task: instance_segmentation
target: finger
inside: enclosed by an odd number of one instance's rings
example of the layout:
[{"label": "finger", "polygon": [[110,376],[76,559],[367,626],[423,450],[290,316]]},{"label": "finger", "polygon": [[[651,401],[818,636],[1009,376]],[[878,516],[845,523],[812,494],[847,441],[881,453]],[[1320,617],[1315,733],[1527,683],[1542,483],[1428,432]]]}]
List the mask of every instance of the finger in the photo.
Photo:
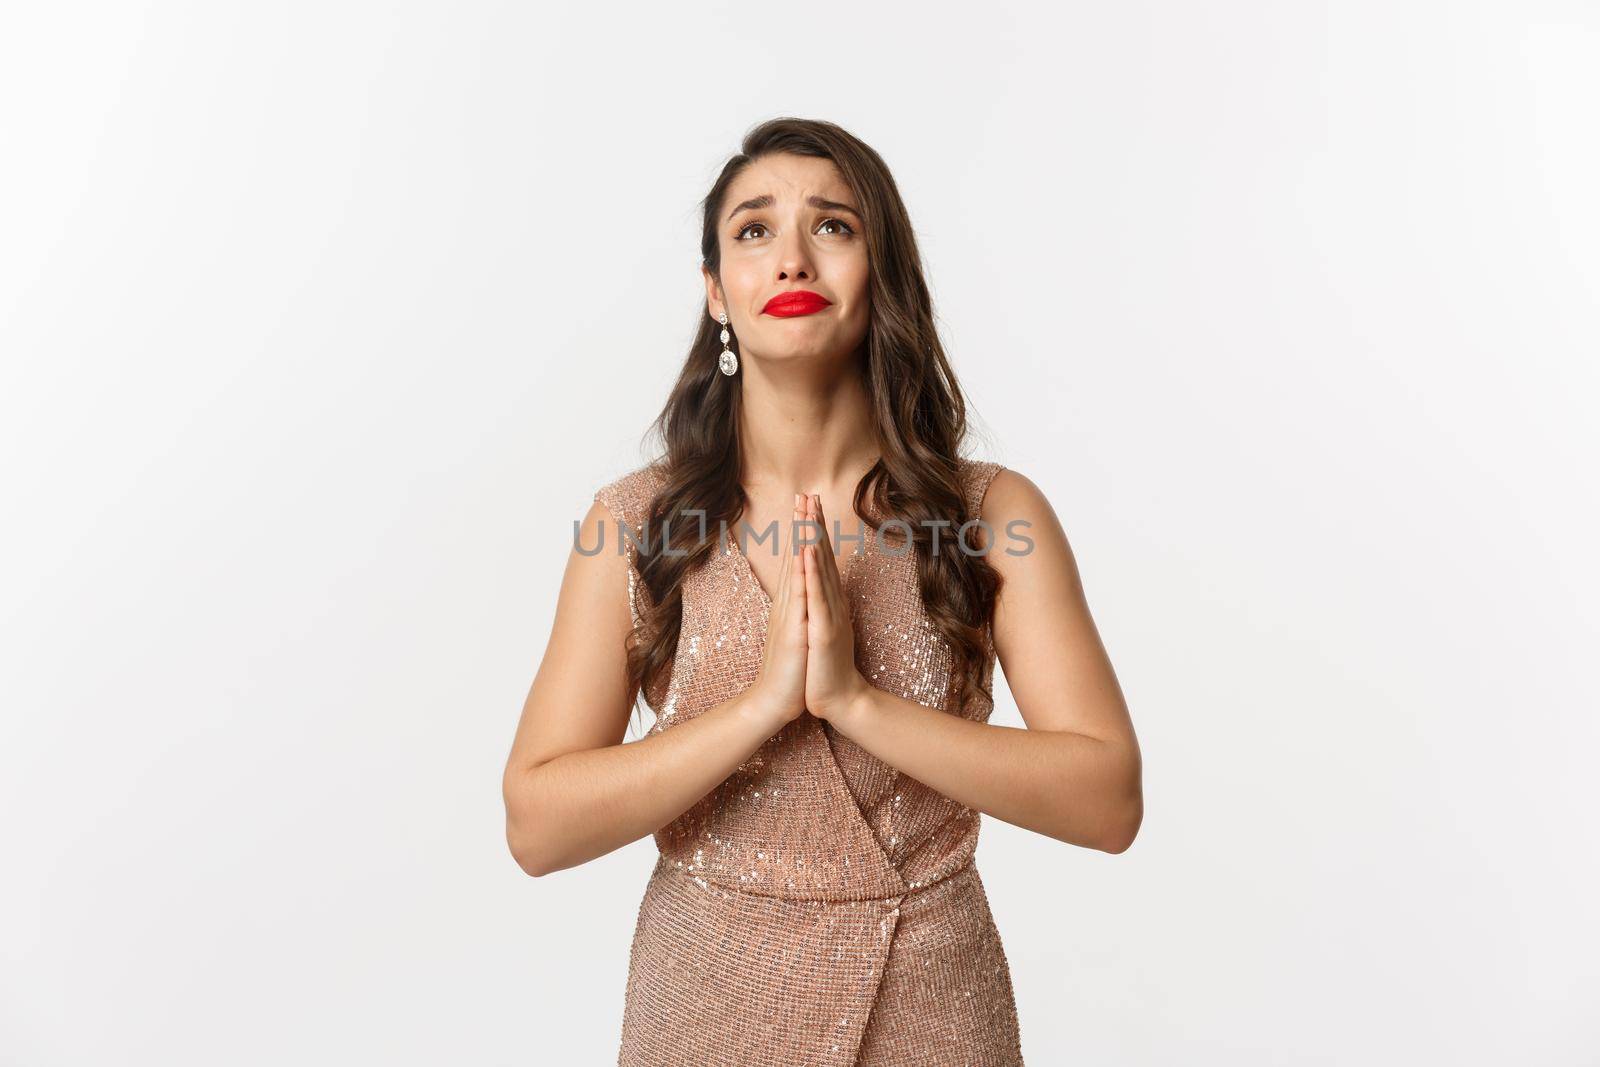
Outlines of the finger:
[{"label": "finger", "polygon": [[811,494],[812,514],[820,529],[819,548],[826,553],[826,561],[830,566],[830,571],[836,578],[838,574],[836,558],[828,531],[828,527],[819,494]]},{"label": "finger", "polygon": [[822,558],[827,549],[826,531],[818,507],[819,496],[808,492],[805,496],[807,520],[815,530],[816,542],[808,547],[808,562],[816,580],[808,586],[808,596],[815,598],[821,608],[825,608],[831,620],[835,602],[829,594],[829,581],[828,562]]},{"label": "finger", "polygon": [[831,600],[826,596],[825,581],[821,564],[816,560],[817,546],[808,544],[805,549],[805,566],[806,598],[812,609],[807,617],[818,626],[818,637],[825,637],[833,617]]},{"label": "finger", "polygon": [[832,632],[832,626],[839,618],[840,601],[829,587],[832,582],[829,567],[831,560],[823,559],[830,551],[827,547],[826,531],[817,508],[818,497],[814,494],[806,494],[806,503],[808,519],[818,532],[819,541],[808,547],[808,567],[811,580],[808,584],[807,599],[813,602],[813,613],[822,616],[821,636],[825,637]]},{"label": "finger", "polygon": [[819,552],[825,555],[824,565],[826,578],[823,588],[833,610],[838,612],[842,607],[842,577],[833,550],[819,494],[812,494],[813,514],[822,532]]},{"label": "finger", "polygon": [[[789,576],[786,583],[791,589],[794,596],[799,602],[799,616],[802,621],[808,617],[807,590],[805,568],[805,561],[802,557],[786,560],[789,570]],[[800,504],[800,494],[796,494],[796,506],[793,512],[790,524],[790,545],[785,554],[792,557],[797,555],[794,544],[795,536],[799,529],[799,524],[804,518],[804,512]]]},{"label": "finger", "polygon": [[811,509],[810,494],[801,494],[800,501],[798,540],[798,550],[800,554],[807,555],[806,551],[815,541],[817,536]]},{"label": "finger", "polygon": [[797,565],[804,568],[811,563],[810,552],[811,527],[809,494],[797,494],[798,505],[795,524]]}]

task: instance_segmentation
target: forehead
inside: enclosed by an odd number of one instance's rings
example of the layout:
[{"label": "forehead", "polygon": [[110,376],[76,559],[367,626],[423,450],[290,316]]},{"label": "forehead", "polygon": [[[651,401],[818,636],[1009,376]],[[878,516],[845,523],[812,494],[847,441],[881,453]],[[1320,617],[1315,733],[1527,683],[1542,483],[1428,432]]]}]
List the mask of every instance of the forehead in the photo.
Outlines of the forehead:
[{"label": "forehead", "polygon": [[802,200],[806,197],[816,195],[847,204],[855,204],[855,198],[836,165],[830,159],[781,153],[757,159],[735,178],[728,188],[726,202],[731,205],[756,196],[771,195],[780,202]]}]

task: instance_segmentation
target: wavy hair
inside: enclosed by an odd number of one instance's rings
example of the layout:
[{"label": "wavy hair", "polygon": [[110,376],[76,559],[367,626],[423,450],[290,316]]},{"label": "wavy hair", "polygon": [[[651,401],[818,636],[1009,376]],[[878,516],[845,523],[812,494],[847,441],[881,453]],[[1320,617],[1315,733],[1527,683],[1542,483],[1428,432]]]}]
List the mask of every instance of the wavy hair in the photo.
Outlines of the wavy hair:
[{"label": "wavy hair", "polygon": [[[905,520],[915,552],[924,609],[953,654],[953,677],[964,705],[981,685],[987,636],[1001,579],[984,553],[970,554],[945,535],[934,549],[934,522],[947,519],[957,531],[969,518],[957,457],[968,432],[967,404],[939,338],[913,226],[890,170],[875,150],[836,124],[781,116],[749,130],[738,153],[728,159],[702,202],[702,259],[707,270],[720,282],[719,221],[730,184],[755,161],[778,152],[831,159],[858,199],[869,263],[870,321],[856,364],[866,388],[881,458],[857,483],[852,503],[857,515],[876,529],[893,519]],[[662,485],[646,512],[636,563],[647,594],[643,618],[627,639],[629,683],[656,709],[664,699],[680,633],[684,579],[720,547],[720,531],[743,515],[750,503],[741,483],[740,424],[744,375],[726,376],[719,371],[720,328],[702,303],[695,337],[666,404],[646,432],[660,438]],[[907,528],[893,524],[883,534],[901,549]]]}]

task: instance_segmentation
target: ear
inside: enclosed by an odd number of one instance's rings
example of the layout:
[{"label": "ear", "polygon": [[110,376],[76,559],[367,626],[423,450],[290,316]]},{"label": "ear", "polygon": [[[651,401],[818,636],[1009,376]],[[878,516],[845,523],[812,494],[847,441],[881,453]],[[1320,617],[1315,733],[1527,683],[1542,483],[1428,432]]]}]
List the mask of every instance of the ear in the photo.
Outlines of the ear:
[{"label": "ear", "polygon": [[707,308],[713,320],[720,320],[720,317],[726,310],[720,286],[715,278],[707,268],[702,265],[701,269],[706,292]]}]

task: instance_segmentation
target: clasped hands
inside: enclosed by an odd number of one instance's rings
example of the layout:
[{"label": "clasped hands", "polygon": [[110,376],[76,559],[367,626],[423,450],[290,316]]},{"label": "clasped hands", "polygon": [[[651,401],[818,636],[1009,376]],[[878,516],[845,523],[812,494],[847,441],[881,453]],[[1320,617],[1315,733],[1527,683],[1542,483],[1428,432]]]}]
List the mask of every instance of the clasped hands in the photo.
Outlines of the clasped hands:
[{"label": "clasped hands", "polygon": [[[792,521],[786,525],[780,573],[771,607],[762,663],[752,692],[782,725],[806,713],[837,723],[858,708],[872,688],[856,667],[853,626],[818,494],[796,494]],[[816,544],[797,545],[794,535],[812,522],[820,532]]]}]

